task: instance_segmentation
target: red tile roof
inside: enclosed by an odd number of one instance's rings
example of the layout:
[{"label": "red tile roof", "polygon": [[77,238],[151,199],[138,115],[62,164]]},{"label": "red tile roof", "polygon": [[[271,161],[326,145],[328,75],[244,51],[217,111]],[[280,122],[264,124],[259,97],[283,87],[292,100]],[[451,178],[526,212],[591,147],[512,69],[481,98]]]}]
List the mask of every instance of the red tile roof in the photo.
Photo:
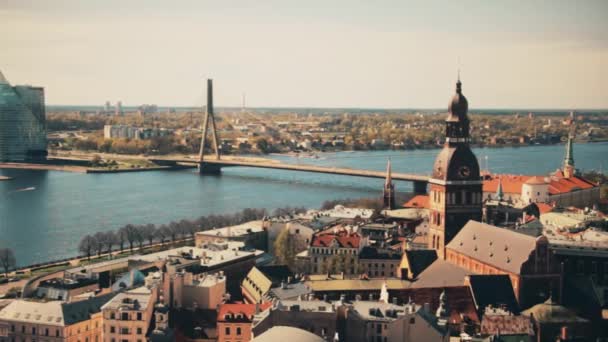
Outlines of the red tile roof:
[{"label": "red tile roof", "polygon": [[536,203],[537,206],[539,210],[540,214],[544,214],[545,213],[550,212],[553,210],[553,206],[546,203]]},{"label": "red tile roof", "polygon": [[551,179],[549,185],[549,193],[552,195],[570,192],[576,190],[588,189],[592,188],[596,186],[595,184],[580,177],[576,176],[568,178],[560,177],[554,175]]},{"label": "red tile roof", "polygon": [[313,235],[311,243],[311,247],[330,247],[334,240],[338,243],[339,247],[344,248],[359,248],[361,240],[361,236],[357,233],[350,233],[345,230],[339,230],[338,232],[334,233],[323,232],[323,233]]},{"label": "red tile roof", "polygon": [[488,192],[495,193],[497,190],[499,182],[502,182],[503,193],[508,194],[521,194],[522,186],[531,176],[525,175],[502,174],[500,175],[492,175],[488,178],[483,181],[483,192]]},{"label": "red tile roof", "polygon": [[[521,194],[523,183],[536,184],[542,182],[544,183],[544,177],[540,176],[503,174],[499,175],[491,175],[483,181],[483,192],[496,192],[498,187],[499,181],[502,183],[503,193]],[[597,185],[578,176],[567,178],[564,177],[562,172],[558,169],[549,179],[549,193],[552,195],[563,193],[567,193],[576,190],[593,188]]]},{"label": "red tile roof", "polygon": [[429,195],[416,195],[403,205],[403,207],[412,208],[419,208],[424,209],[429,207]]},{"label": "red tile roof", "polygon": [[[245,320],[249,320],[255,314],[256,308],[256,304],[232,303],[230,304],[222,304],[219,308],[217,317],[218,321],[225,321],[225,316],[229,314],[233,315],[242,314]],[[270,302],[265,302],[258,305],[261,312],[269,308],[273,304]]]}]

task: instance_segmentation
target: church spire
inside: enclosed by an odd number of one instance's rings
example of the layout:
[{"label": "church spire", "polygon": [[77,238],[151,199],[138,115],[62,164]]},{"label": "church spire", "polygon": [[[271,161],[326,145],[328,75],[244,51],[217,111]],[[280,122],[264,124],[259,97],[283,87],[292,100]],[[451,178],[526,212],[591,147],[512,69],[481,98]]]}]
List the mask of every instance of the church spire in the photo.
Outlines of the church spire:
[{"label": "church spire", "polygon": [[391,210],[395,209],[395,195],[394,186],[392,182],[392,178],[391,161],[389,157],[387,164],[385,183],[383,189],[383,204],[384,208]]},{"label": "church spire", "polygon": [[504,197],[503,187],[502,185],[502,181],[500,177],[496,193],[496,198],[497,196],[498,201],[502,201]]},{"label": "church spire", "polygon": [[566,145],[566,150],[564,159],[563,172],[565,177],[568,178],[574,176],[575,172],[575,165],[573,155],[573,139],[571,134],[569,134],[568,139]]},{"label": "church spire", "polygon": [[391,183],[392,185],[392,176],[391,163],[390,156],[387,162],[387,166],[385,182],[385,187],[390,185]]}]

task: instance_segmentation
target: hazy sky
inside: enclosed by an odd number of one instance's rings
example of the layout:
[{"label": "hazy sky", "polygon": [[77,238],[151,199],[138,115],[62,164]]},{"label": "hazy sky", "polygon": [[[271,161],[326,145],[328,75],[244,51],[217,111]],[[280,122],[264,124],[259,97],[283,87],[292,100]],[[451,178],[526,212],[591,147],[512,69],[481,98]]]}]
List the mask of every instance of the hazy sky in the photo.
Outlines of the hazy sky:
[{"label": "hazy sky", "polygon": [[246,93],[248,106],[444,108],[453,92],[460,58],[463,88],[472,108],[608,108],[608,1],[464,1],[357,1],[303,0],[251,1],[131,1],[123,0],[57,1],[0,0],[0,69],[11,83],[45,86],[48,104],[100,104],[122,100],[125,105],[148,103],[178,106],[193,106],[202,104],[205,77],[214,78],[216,104],[222,106],[240,106],[242,92]]}]

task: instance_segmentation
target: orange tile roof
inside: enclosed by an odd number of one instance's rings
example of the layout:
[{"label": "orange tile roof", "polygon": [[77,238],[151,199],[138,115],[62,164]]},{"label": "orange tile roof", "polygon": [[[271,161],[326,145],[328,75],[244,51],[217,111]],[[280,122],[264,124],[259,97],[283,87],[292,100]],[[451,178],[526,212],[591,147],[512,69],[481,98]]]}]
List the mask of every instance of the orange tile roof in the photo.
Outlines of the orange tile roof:
[{"label": "orange tile roof", "polygon": [[550,205],[545,203],[536,203],[537,206],[541,215],[542,214],[549,212],[553,210],[553,206]]},{"label": "orange tile roof", "polygon": [[403,207],[424,209],[429,207],[429,195],[416,195],[403,205]]},{"label": "orange tile roof", "polygon": [[[225,315],[230,314],[235,315],[241,313],[244,317],[244,319],[249,320],[255,313],[256,308],[256,304],[233,303],[229,304],[223,304],[219,307],[218,312],[218,321],[224,321]],[[273,304],[270,302],[265,302],[260,304],[259,305],[260,311],[264,311],[269,308]]]},{"label": "orange tile roof", "polygon": [[[521,194],[523,184],[530,180],[534,181],[542,179],[542,176],[519,175],[507,174],[502,174],[500,175],[491,175],[483,181],[483,191],[492,193],[497,191],[499,182],[502,182],[503,193]],[[589,189],[595,187],[597,185],[578,176],[567,178],[564,177],[562,172],[558,170],[550,177],[549,192],[552,195],[569,192],[580,189]]]},{"label": "orange tile roof", "polygon": [[577,176],[567,178],[556,176],[552,176],[549,185],[549,193],[552,195],[571,192],[571,191],[585,189],[590,189],[597,186],[593,183],[582,178]]},{"label": "orange tile roof", "polygon": [[358,248],[361,241],[361,236],[357,233],[350,233],[344,230],[341,230],[335,233],[323,233],[314,235],[311,242],[311,246],[316,247],[327,247],[331,245],[333,241],[337,242],[341,248]]},{"label": "orange tile roof", "polygon": [[521,194],[522,189],[522,185],[532,176],[526,175],[500,174],[502,175],[492,175],[488,178],[483,181],[483,192],[489,192],[496,193],[499,183],[502,183],[503,193]]}]

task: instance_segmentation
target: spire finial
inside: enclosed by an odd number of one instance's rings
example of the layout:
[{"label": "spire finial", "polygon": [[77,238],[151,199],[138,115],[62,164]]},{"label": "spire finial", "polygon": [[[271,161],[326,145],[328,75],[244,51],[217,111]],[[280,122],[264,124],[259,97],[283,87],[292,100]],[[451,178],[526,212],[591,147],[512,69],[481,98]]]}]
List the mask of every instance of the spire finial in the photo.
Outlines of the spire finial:
[{"label": "spire finial", "polygon": [[457,93],[461,93],[461,89],[462,83],[460,79],[460,73],[461,69],[460,62],[460,57],[458,57],[457,77],[457,87],[456,89]]}]

